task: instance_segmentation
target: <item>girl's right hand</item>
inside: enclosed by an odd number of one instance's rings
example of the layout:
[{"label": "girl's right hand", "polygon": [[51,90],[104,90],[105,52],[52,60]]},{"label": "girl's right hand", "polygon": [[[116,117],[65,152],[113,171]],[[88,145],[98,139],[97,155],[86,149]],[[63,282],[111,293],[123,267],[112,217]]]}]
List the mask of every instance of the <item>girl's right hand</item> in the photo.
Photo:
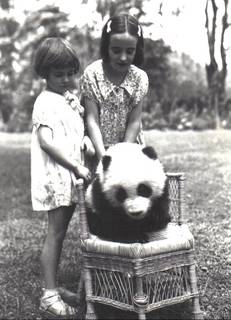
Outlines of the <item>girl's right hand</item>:
[{"label": "girl's right hand", "polygon": [[86,153],[86,155],[90,156],[94,156],[95,154],[95,149],[89,137],[88,136],[84,136],[82,143],[81,149]]},{"label": "girl's right hand", "polygon": [[88,168],[80,164],[79,163],[75,170],[75,174],[77,177],[78,178],[82,178],[88,182],[91,180],[91,173]]}]

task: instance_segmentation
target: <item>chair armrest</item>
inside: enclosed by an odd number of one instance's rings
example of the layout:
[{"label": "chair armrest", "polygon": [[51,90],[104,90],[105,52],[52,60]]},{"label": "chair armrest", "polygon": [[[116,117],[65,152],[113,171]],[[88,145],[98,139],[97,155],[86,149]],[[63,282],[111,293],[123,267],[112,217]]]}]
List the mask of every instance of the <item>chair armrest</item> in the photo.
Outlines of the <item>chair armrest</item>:
[{"label": "chair armrest", "polygon": [[168,180],[168,185],[169,207],[169,213],[170,215],[176,223],[180,225],[184,223],[185,201],[185,188],[184,184],[185,180],[185,174],[182,172],[168,172],[166,173]]}]

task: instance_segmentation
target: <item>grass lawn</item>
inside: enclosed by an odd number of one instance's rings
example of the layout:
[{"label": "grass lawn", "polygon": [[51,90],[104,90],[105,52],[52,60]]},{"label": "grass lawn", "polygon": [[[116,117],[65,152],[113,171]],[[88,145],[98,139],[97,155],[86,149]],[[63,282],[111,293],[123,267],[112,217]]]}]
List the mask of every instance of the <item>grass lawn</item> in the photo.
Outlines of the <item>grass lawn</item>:
[{"label": "grass lawn", "polygon": [[[198,283],[202,311],[206,313],[205,319],[231,319],[231,214],[231,131],[181,132],[168,132],[148,131],[146,135],[147,143],[155,147],[167,171],[184,171],[186,175],[186,219],[195,237]],[[39,257],[47,225],[46,216],[42,213],[33,213],[31,209],[30,196],[30,157],[29,146],[30,136],[26,134],[19,135],[13,134],[0,134],[0,285],[1,289],[0,300],[0,319],[36,319],[40,317],[38,310],[38,302],[41,292]],[[65,242],[59,274],[59,282],[75,292],[79,277],[79,266],[80,256],[78,246],[77,234],[78,230],[76,217],[73,217]]]}]

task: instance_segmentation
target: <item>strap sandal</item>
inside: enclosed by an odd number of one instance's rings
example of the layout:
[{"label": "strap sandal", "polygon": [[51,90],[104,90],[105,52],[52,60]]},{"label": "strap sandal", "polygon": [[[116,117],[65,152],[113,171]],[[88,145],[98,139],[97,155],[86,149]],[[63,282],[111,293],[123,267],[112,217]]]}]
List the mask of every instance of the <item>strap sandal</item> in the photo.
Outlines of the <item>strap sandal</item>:
[{"label": "strap sandal", "polygon": [[40,307],[40,311],[41,311],[47,315],[45,316],[54,319],[72,319],[76,317],[77,311],[76,309],[71,306],[70,306],[62,300],[59,293],[55,291],[55,293],[49,296],[46,296],[41,298]]}]

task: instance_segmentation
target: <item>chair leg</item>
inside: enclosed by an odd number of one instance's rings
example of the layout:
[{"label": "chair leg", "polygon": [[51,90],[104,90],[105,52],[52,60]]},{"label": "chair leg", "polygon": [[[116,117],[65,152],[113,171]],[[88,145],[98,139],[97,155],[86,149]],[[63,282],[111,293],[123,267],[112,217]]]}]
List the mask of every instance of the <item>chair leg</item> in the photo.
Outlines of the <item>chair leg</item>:
[{"label": "chair leg", "polygon": [[199,301],[199,297],[197,296],[192,299],[192,319],[195,320],[203,320],[203,315],[200,309]]},{"label": "chair leg", "polygon": [[86,307],[86,305],[85,300],[86,302],[85,295],[85,291],[83,275],[82,271],[81,271],[78,285],[77,290],[77,298],[78,312],[78,317],[77,319],[81,320],[85,319]]},{"label": "chair leg", "polygon": [[141,320],[146,320],[146,315],[142,312],[143,313],[138,313],[138,319]]},{"label": "chair leg", "polygon": [[198,293],[197,282],[195,265],[194,264],[190,266],[189,267],[189,271],[190,281],[192,293],[193,293],[196,295],[192,300],[192,309],[191,311],[192,315],[192,319],[197,320],[201,320],[203,319],[203,315],[200,309],[199,298]]},{"label": "chair leg", "polygon": [[84,296],[84,289],[85,291],[84,285],[84,281],[82,272],[81,271],[79,281],[77,289],[77,294],[76,292],[77,298],[77,303],[80,304],[81,304],[83,299],[85,299]]},{"label": "chair leg", "polygon": [[133,301],[137,309],[138,317],[139,320],[146,320],[146,315],[144,311],[148,303],[148,297],[143,291],[143,285],[142,278],[137,276],[136,278],[135,276],[136,295],[133,297]]},{"label": "chair leg", "polygon": [[88,297],[92,296],[93,291],[92,290],[92,280],[91,273],[89,269],[85,268],[84,271],[84,280],[86,296],[86,315],[85,319],[88,320],[93,320],[97,319],[93,302],[89,301],[88,298]]},{"label": "chair leg", "polygon": [[93,303],[92,303],[88,301],[87,302],[87,309],[86,313],[85,320],[95,320],[97,319],[94,309]]}]

